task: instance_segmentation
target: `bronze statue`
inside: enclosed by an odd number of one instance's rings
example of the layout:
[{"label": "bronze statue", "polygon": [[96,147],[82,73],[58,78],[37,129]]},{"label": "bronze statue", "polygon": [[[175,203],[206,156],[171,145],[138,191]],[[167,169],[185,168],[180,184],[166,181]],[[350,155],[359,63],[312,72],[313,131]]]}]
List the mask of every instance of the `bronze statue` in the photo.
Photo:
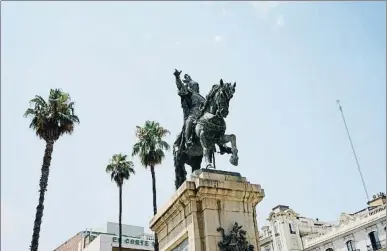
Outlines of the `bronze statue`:
[{"label": "bronze statue", "polygon": [[232,228],[232,229],[228,235],[226,235],[224,230],[222,227],[218,227],[216,231],[221,232],[222,237],[222,241],[219,242],[218,245],[221,251],[254,251],[254,246],[250,244],[247,240],[246,235],[246,231],[242,230],[242,226],[241,226],[236,222],[235,222]]},{"label": "bronze statue", "polygon": [[[175,70],[174,74],[183,110],[184,120],[182,131],[178,136],[174,144],[174,151],[175,173],[176,175],[175,186],[177,190],[186,178],[185,164],[191,165],[193,171],[200,169],[203,156],[205,156],[206,168],[215,168],[215,162],[213,165],[214,156],[216,149],[215,144],[218,145],[221,154],[227,153],[232,155],[230,159],[231,164],[238,166],[238,150],[236,144],[236,138],[235,134],[225,135],[226,127],[225,119],[229,112],[229,103],[235,92],[236,83],[224,83],[221,78],[219,85],[214,85],[206,98],[202,97],[199,92],[199,84],[193,80],[188,74],[184,74],[184,82],[180,78],[181,71]],[[231,148],[226,146],[227,142],[231,142]]]},{"label": "bronze statue", "polygon": [[176,78],[176,84],[178,89],[178,93],[181,98],[184,99],[184,103],[183,110],[184,114],[185,126],[184,134],[186,141],[186,146],[188,147],[192,145],[192,126],[200,112],[200,108],[203,104],[205,102],[205,98],[200,95],[199,90],[199,84],[191,79],[191,77],[187,74],[184,75],[184,80],[185,86],[182,82],[180,78],[181,71],[175,70],[174,74]]}]

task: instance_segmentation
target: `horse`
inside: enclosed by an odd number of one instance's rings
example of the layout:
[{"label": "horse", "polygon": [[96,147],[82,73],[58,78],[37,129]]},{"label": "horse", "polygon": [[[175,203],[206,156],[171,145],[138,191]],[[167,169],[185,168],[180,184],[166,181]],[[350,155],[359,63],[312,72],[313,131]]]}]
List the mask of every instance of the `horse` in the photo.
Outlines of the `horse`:
[{"label": "horse", "polygon": [[[192,139],[193,145],[187,148],[185,145],[184,130],[184,125],[182,131],[178,136],[174,144],[175,182],[176,189],[178,189],[185,180],[186,176],[185,164],[190,165],[193,171],[200,169],[203,157],[205,158],[206,168],[215,168],[215,159],[214,155],[216,151],[215,145],[218,145],[221,154],[227,153],[232,155],[229,162],[236,167],[238,164],[238,151],[236,141],[236,136],[233,134],[225,134],[226,130],[226,124],[224,118],[228,117],[229,109],[229,103],[235,92],[236,83],[224,83],[221,78],[219,85],[214,85],[208,95],[195,124]],[[230,142],[231,148],[225,145]]]}]

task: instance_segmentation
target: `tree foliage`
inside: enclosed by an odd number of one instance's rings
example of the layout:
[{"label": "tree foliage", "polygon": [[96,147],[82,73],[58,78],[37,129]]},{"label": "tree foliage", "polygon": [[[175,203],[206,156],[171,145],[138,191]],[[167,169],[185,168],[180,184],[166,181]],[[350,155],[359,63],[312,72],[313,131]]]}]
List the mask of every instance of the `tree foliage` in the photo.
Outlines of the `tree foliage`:
[{"label": "tree foliage", "polygon": [[129,160],[126,159],[128,155],[118,154],[114,154],[109,164],[107,165],[106,170],[107,173],[110,173],[111,177],[111,180],[115,182],[117,186],[121,186],[123,184],[124,180],[128,180],[129,179],[131,174],[135,174],[133,162]]},{"label": "tree foliage", "polygon": [[164,150],[169,150],[170,146],[163,138],[170,133],[167,129],[163,128],[158,122],[152,121],[146,121],[144,127],[136,126],[136,135],[138,139],[138,142],[134,144],[133,149],[132,156],[138,155],[141,163],[144,167],[153,166],[160,164],[165,157]]},{"label": "tree foliage", "polygon": [[74,112],[74,103],[71,99],[69,94],[59,89],[51,89],[48,100],[47,102],[40,96],[36,95],[30,102],[30,108],[28,108],[24,114],[25,117],[31,117],[31,122],[29,127],[33,129],[38,137],[46,141],[51,140],[57,140],[62,134],[71,134],[74,129],[74,123],[80,123],[79,119]]}]

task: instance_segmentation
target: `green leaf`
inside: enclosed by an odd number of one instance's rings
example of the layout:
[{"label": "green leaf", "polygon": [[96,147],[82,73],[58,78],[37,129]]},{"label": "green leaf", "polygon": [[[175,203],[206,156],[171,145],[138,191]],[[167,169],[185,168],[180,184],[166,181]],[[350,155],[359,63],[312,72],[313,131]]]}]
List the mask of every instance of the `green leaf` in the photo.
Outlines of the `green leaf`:
[{"label": "green leaf", "polygon": [[79,117],[75,114],[74,103],[71,99],[69,94],[59,89],[51,89],[49,95],[47,103],[41,96],[36,95],[33,99],[30,100],[30,107],[25,111],[24,116],[31,119],[30,127],[35,131],[37,136],[45,140],[56,140],[65,133],[70,134],[73,132],[75,123],[79,123]]},{"label": "green leaf", "polygon": [[161,164],[165,156],[164,151],[168,151],[170,148],[169,144],[162,139],[171,132],[164,128],[157,122],[153,121],[146,121],[144,127],[136,126],[136,136],[138,140],[134,145],[132,151],[132,156],[138,156],[142,165],[145,167]]},{"label": "green leaf", "polygon": [[111,179],[113,182],[114,180],[118,187],[119,186],[123,184],[124,180],[128,180],[129,179],[131,174],[135,174],[133,162],[129,160],[126,159],[128,155],[124,155],[120,153],[121,154],[114,154],[108,165],[106,167],[106,173],[110,173]]}]

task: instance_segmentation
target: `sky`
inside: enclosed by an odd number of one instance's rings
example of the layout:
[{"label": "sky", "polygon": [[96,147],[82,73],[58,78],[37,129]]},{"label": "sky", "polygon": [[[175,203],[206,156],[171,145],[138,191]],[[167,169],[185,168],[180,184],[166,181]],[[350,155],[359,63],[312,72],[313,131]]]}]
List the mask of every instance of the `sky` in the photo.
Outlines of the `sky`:
[{"label": "sky", "polygon": [[[301,215],[327,221],[336,221],[342,212],[354,212],[366,207],[366,197],[336,101],[341,100],[370,196],[386,189],[386,2],[105,2],[25,2],[1,2],[1,153],[1,247],[3,251],[27,250],[30,244],[38,197],[38,186],[45,142],[37,138],[23,115],[34,95],[48,96],[50,88],[60,88],[69,93],[76,104],[76,112],[81,121],[71,136],[64,136],[55,143],[40,237],[40,251],[50,251],[85,228],[101,229],[109,221],[118,222],[118,189],[105,172],[105,168],[113,154],[121,152],[129,155],[136,140],[134,133],[136,125],[143,125],[146,120],[155,120],[172,132],[165,140],[172,145],[184,122],[173,74],[175,68],[187,73],[200,84],[201,94],[205,95],[222,77],[226,82],[237,81],[236,92],[230,104],[230,112],[227,118],[227,133],[236,134],[240,160],[238,168],[231,165],[228,156],[216,156],[218,169],[239,172],[252,183],[260,184],[265,191],[265,198],[256,207],[259,227],[263,226],[272,208],[279,204],[288,205]],[[123,190],[123,223],[148,227],[153,212],[150,170],[142,168],[137,158],[133,158],[136,174],[125,183]],[[163,164],[156,169],[157,202],[160,207],[174,194],[174,172],[172,152],[167,152]]]}]

